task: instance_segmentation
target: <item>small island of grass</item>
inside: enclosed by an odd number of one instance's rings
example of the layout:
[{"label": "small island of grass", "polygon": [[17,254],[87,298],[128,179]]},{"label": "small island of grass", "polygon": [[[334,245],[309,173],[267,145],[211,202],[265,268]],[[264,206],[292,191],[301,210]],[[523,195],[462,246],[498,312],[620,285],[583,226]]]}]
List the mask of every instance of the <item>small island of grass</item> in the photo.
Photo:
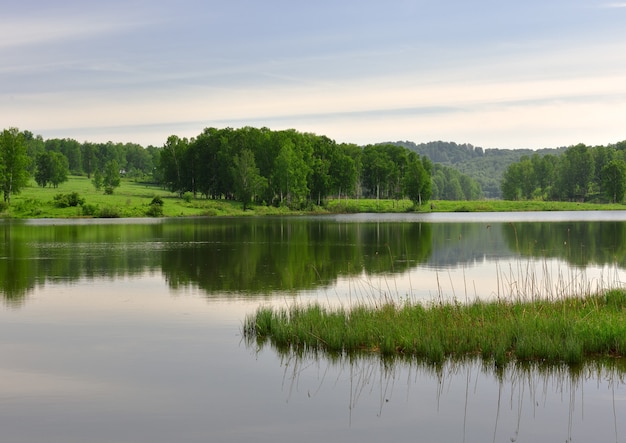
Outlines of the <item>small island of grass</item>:
[{"label": "small island of grass", "polygon": [[349,309],[340,308],[332,309],[315,304],[304,307],[295,305],[289,308],[259,308],[254,315],[247,317],[243,326],[243,336],[260,344],[267,342],[280,349],[309,350],[335,353],[377,352],[384,356],[403,355],[439,362],[452,357],[478,356],[502,364],[509,360],[577,364],[590,357],[623,357],[626,353],[626,291],[614,289],[601,294],[553,300],[519,301],[477,301],[471,304],[449,303],[437,303],[432,305],[387,303],[381,306],[359,306]]}]

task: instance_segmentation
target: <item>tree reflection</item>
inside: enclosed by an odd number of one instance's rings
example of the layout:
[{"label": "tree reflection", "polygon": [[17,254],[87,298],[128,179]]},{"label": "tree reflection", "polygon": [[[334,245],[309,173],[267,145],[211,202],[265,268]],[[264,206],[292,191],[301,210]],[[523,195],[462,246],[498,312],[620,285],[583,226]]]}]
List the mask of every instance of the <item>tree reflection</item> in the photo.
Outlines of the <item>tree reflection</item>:
[{"label": "tree reflection", "polygon": [[81,279],[116,278],[160,272],[171,289],[197,288],[208,294],[268,294],[330,287],[340,279],[380,276],[398,276],[419,266],[441,269],[510,257],[555,257],[573,265],[610,264],[626,267],[626,222],[513,223],[453,223],[342,221],[321,217],[268,218],[211,218],[130,222],[70,221],[39,223],[6,221],[0,225],[0,291],[8,303],[17,304],[39,285],[60,282],[71,283]]}]

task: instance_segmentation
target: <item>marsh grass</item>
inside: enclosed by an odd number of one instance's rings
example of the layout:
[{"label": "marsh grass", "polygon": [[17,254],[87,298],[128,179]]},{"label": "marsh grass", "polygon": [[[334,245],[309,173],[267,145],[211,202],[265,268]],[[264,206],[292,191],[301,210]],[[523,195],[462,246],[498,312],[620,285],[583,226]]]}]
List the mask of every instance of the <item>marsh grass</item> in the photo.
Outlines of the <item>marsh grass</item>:
[{"label": "marsh grass", "polygon": [[616,282],[610,282],[613,289],[603,289],[609,282],[587,282],[582,274],[559,275],[553,279],[545,268],[541,276],[520,263],[518,267],[498,272],[498,292],[488,301],[478,299],[461,303],[457,298],[446,300],[439,294],[429,303],[420,303],[410,299],[392,299],[386,290],[377,298],[369,294],[346,306],[328,307],[315,303],[304,306],[297,304],[285,307],[262,307],[244,320],[243,333],[248,340],[263,344],[269,342],[278,349],[304,350],[331,354],[378,353],[383,356],[410,356],[436,363],[452,358],[479,357],[502,365],[509,360],[577,364],[589,357],[621,357],[626,355],[626,290],[616,288]]}]

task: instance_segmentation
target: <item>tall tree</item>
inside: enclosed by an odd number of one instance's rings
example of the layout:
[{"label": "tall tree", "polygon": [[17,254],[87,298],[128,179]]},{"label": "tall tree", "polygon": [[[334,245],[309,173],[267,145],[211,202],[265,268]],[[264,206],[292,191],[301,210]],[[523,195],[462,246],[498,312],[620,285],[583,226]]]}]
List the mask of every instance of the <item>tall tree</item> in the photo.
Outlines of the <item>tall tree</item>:
[{"label": "tall tree", "polygon": [[243,149],[240,153],[234,157],[233,161],[234,165],[231,171],[233,175],[235,187],[235,191],[238,198],[243,204],[243,210],[245,211],[256,195],[261,194],[267,183],[265,178],[260,175],[259,170],[256,166],[253,152],[248,149]]},{"label": "tall tree", "polygon": [[431,176],[424,167],[418,155],[412,152],[408,156],[408,160],[406,169],[403,180],[404,193],[411,199],[415,205],[420,206],[431,198]]},{"label": "tall tree", "polygon": [[167,140],[161,151],[159,162],[164,182],[170,191],[179,193],[182,197],[183,193],[190,190],[190,187],[184,183],[184,173],[186,152],[189,148],[189,141],[185,138],[182,139],[172,134]]},{"label": "tall tree", "polygon": [[390,176],[392,177],[395,166],[381,145],[369,145],[364,148],[363,155],[363,166],[364,184],[378,200],[381,195],[381,191],[388,189]]},{"label": "tall tree", "polygon": [[594,159],[588,147],[584,144],[580,144],[567,149],[561,158],[559,165],[558,193],[562,199],[572,200],[583,200],[587,197],[594,174]]},{"label": "tall tree", "polygon": [[28,168],[30,164],[30,160],[27,154],[27,147],[22,133],[16,128],[4,129],[0,136],[0,185],[2,188],[4,201],[7,205],[10,204],[11,195],[19,192],[28,183],[29,175]]},{"label": "tall tree", "polygon": [[120,186],[121,180],[120,173],[120,169],[119,165],[116,160],[110,160],[105,166],[104,170],[103,179],[103,184],[105,188],[105,193],[112,194],[115,188]]},{"label": "tall tree", "polygon": [[56,188],[61,183],[67,181],[69,170],[69,163],[67,159],[62,153],[54,151],[46,151],[38,154],[36,161],[35,181],[39,186],[44,187],[50,184]]},{"label": "tall tree", "polygon": [[602,180],[603,190],[606,196],[614,203],[622,202],[626,191],[626,162],[622,160],[612,160],[602,168]]}]

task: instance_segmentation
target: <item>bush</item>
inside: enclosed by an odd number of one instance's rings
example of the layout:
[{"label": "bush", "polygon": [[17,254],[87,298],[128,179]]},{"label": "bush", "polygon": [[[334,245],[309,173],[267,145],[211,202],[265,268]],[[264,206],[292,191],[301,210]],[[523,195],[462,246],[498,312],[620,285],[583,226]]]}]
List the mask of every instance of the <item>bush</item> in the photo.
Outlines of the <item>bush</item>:
[{"label": "bush", "polygon": [[93,204],[89,204],[83,203],[81,206],[82,211],[82,215],[87,216],[94,216],[97,214],[98,210],[98,206]]},{"label": "bush", "polygon": [[55,206],[62,208],[69,207],[75,207],[84,204],[84,199],[80,197],[77,192],[73,192],[68,194],[58,194],[53,197],[54,202]]},{"label": "bush", "polygon": [[189,192],[185,192],[182,197],[183,199],[186,203],[190,203],[193,199],[193,193]]},{"label": "bush", "polygon": [[2,201],[0,201],[0,212],[3,212],[7,210],[9,206],[6,202]]},{"label": "bush", "polygon": [[146,215],[152,217],[161,217],[163,214],[163,210],[162,205],[156,204],[154,203],[149,205],[147,212],[146,210]]},{"label": "bush", "polygon": [[110,207],[105,207],[100,209],[98,216],[101,218],[119,218],[121,215],[118,208],[108,206]]},{"label": "bush", "polygon": [[159,196],[154,196],[150,204],[151,206],[154,205],[163,206],[164,203],[163,202],[162,198]]},{"label": "bush", "polygon": [[104,193],[107,195],[112,195],[114,192],[114,187],[110,186],[106,186],[105,189]]}]

